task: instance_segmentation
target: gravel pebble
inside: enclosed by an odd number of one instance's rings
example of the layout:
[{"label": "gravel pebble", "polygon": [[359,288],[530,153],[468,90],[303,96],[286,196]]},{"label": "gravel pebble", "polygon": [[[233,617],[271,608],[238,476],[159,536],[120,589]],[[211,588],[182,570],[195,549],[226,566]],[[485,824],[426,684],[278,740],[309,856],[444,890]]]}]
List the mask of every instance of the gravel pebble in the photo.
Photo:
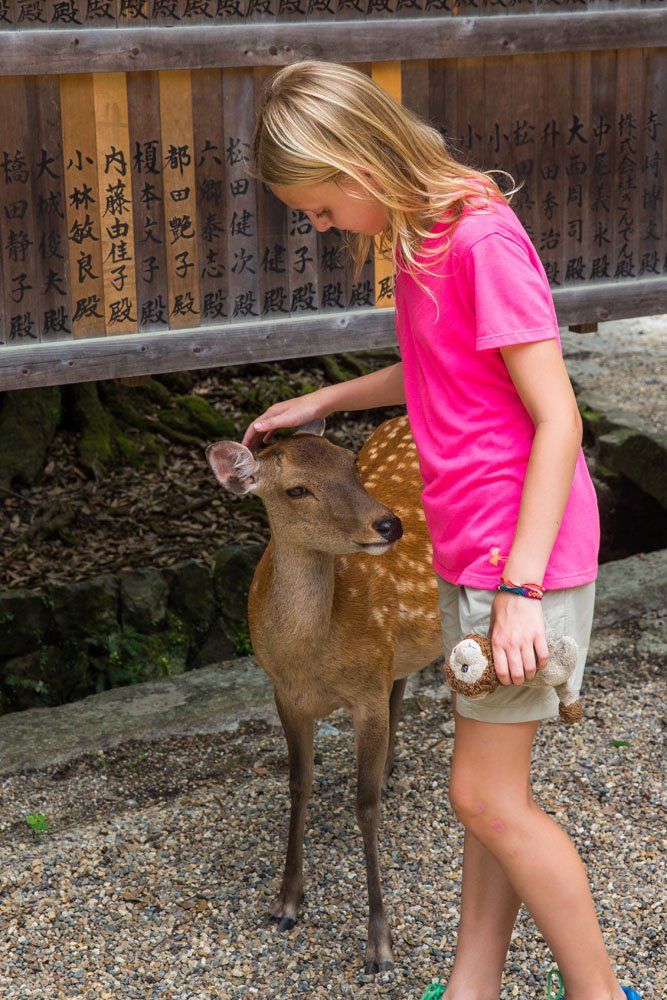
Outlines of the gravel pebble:
[{"label": "gravel pebble", "polygon": [[[295,929],[280,935],[266,916],[282,874],[289,804],[286,753],[282,733],[262,720],[242,724],[236,732],[133,742],[53,768],[11,776],[0,782],[0,995],[7,1000],[79,998],[138,1000],[223,1000],[313,997],[419,999],[431,978],[448,975],[455,951],[463,833],[448,802],[447,785],[453,734],[451,706],[437,670],[425,670],[417,697],[408,700],[399,734],[397,770],[382,809],[381,858],[385,899],[394,934],[396,970],[367,983],[361,974],[366,927],[366,896],[362,846],[354,815],[354,769],[350,721],[339,713],[316,740],[315,788],[308,815],[306,842],[306,897]],[[643,1000],[665,996],[664,893],[664,792],[659,708],[665,693],[656,656],[640,644],[647,630],[631,626],[595,634],[582,693],[586,719],[572,729],[555,722],[540,726],[534,750],[534,795],[572,838],[588,870],[605,938],[620,980],[640,988]],[[528,912],[520,911],[507,961],[502,1000],[544,998],[551,957]],[[35,835],[24,822],[27,814],[43,811],[50,830]],[[611,740],[628,740],[628,746],[613,747]]]}]

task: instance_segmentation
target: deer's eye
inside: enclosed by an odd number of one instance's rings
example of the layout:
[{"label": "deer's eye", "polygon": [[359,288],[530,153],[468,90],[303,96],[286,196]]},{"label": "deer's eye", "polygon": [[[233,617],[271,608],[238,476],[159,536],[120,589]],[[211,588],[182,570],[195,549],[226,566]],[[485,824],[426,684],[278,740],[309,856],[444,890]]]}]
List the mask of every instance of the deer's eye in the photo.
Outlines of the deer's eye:
[{"label": "deer's eye", "polygon": [[286,490],[287,495],[293,497],[297,497],[304,496],[310,494],[310,491],[304,487],[300,486],[296,486]]}]

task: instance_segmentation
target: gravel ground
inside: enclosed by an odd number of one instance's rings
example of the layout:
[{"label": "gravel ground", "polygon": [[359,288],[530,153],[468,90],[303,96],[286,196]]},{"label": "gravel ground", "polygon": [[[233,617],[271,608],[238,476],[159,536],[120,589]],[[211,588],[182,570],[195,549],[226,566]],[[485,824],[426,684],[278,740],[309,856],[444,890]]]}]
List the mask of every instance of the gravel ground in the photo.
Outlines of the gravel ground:
[{"label": "gravel ground", "polygon": [[[361,975],[366,922],[365,881],[361,840],[355,824],[351,726],[341,714],[332,718],[317,738],[315,792],[309,812],[306,849],[306,897],[297,926],[285,936],[265,917],[280,881],[288,812],[286,753],[281,733],[261,720],[242,725],[237,732],[132,743],[55,768],[15,776],[0,782],[0,995],[7,1000],[121,997],[125,1000],[332,997],[418,999],[433,975],[448,975],[455,949],[463,833],[448,802],[447,787],[453,732],[452,709],[433,666],[422,675],[423,684],[405,707],[394,783],[382,807],[381,852],[385,898],[395,938],[396,972],[366,984]],[[660,703],[665,694],[655,655],[646,655],[645,631],[634,625],[595,634],[583,689],[585,721],[569,729],[554,721],[540,726],[534,750],[534,793],[539,802],[569,833],[586,864],[607,944],[621,982],[641,987],[643,1000],[665,996],[665,946],[660,926],[664,905],[661,841],[664,825]],[[510,949],[502,997],[543,998],[551,957],[529,914],[521,910]],[[34,835],[24,821],[27,814],[44,812],[50,830]]]}]

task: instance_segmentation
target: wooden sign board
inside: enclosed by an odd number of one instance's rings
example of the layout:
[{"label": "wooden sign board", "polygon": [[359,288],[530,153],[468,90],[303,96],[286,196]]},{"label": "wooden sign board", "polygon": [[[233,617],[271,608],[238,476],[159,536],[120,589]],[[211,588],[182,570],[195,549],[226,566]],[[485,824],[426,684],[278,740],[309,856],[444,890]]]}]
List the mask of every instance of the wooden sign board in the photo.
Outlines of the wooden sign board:
[{"label": "wooden sign board", "polygon": [[[298,3],[209,0],[104,0],[66,5],[51,2],[12,0],[0,15],[2,40],[31,36],[33,54],[45,38],[44,26],[74,30],[111,53],[114,38],[148,19],[155,42],[147,69],[87,71],[85,58],[75,71],[0,76],[0,389],[49,384],[394,344],[392,272],[388,262],[373,254],[356,284],[338,231],[317,232],[303,213],[290,210],[247,173],[250,139],[261,81],[273,70],[256,55],[249,65],[160,69],[159,48],[183,28],[157,25],[245,21],[259,33],[303,21],[310,30],[325,24],[348,37],[353,20],[379,21],[397,37],[415,22],[498,25],[545,23],[531,2],[514,4],[511,15],[473,3],[374,3]],[[667,310],[667,44],[643,4],[633,23],[641,45],[617,47],[501,54],[486,40],[483,53],[417,59],[406,31],[406,57],[351,62],[438,129],[455,156],[477,168],[505,170],[524,185],[511,202],[544,262],[561,324],[588,323]],[[556,17],[563,25],[590,17],[564,11]],[[617,4],[599,17],[621,17]],[[42,66],[57,68],[47,51]]]}]

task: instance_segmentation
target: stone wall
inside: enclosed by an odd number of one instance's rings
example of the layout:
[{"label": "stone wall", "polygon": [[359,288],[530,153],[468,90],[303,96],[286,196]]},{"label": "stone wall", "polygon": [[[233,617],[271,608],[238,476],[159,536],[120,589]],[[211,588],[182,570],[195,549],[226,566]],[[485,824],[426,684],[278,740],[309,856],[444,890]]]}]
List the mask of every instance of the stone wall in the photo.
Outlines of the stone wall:
[{"label": "stone wall", "polygon": [[148,567],[56,586],[38,592],[21,589],[0,592],[0,713],[37,706],[58,705],[121,685],[172,675],[251,652],[246,616],[248,587],[265,545],[258,544],[243,546],[229,545],[219,549],[211,566],[191,559],[161,570]]}]

